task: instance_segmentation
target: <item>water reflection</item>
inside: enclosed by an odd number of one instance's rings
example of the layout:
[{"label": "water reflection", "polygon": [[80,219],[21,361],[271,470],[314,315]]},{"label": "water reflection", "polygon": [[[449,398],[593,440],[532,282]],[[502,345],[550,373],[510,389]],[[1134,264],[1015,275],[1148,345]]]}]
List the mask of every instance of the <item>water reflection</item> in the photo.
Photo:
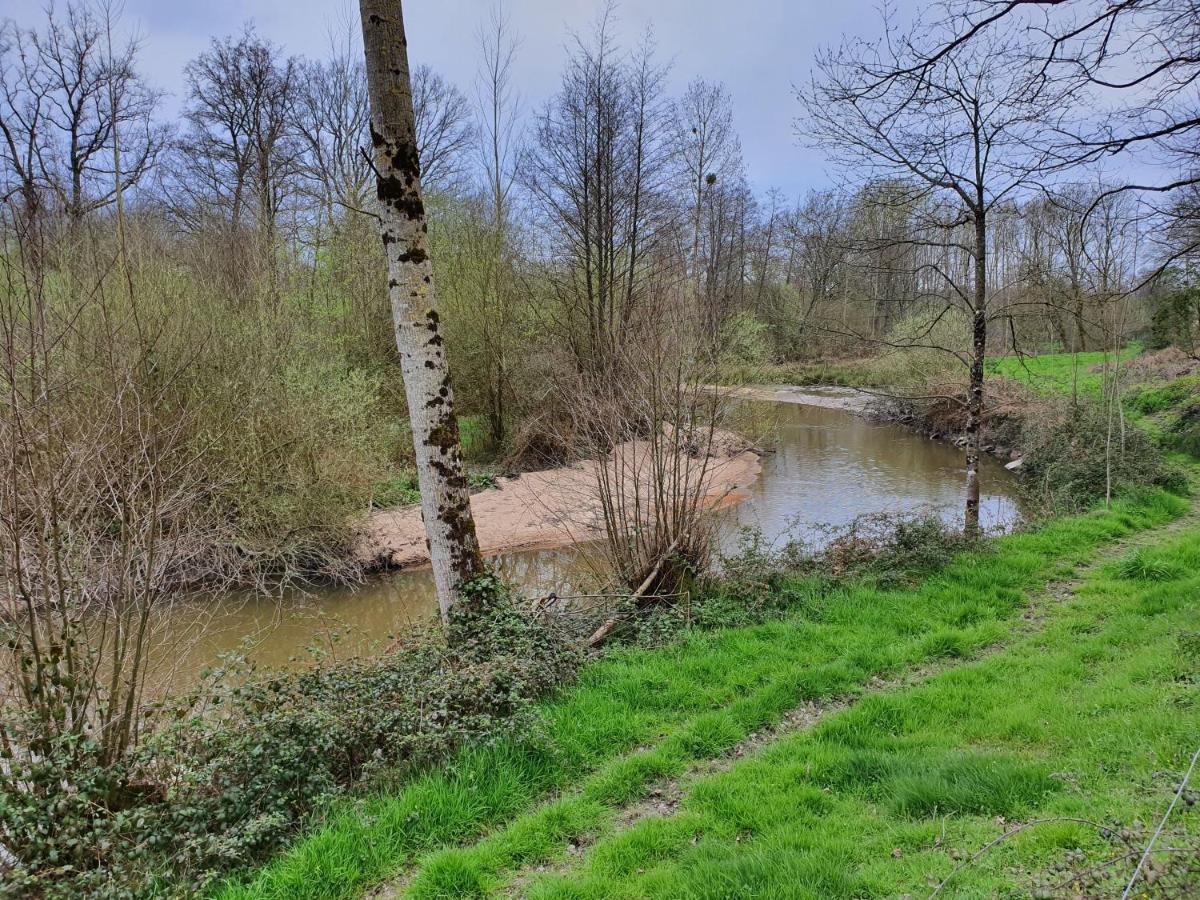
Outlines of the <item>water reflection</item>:
[{"label": "water reflection", "polygon": [[[845,525],[863,514],[911,512],[930,507],[952,524],[961,521],[963,496],[963,453],[897,426],[875,424],[844,410],[774,402],[747,402],[741,405],[739,424],[772,450],[764,460],[762,475],[741,504],[730,510],[719,538],[723,549],[733,549],[741,526],[755,527],[771,542],[789,534],[815,543],[822,538],[818,524]],[[181,649],[158,661],[160,686],[186,687],[221,654],[248,647],[254,663],[264,667],[300,665],[311,646],[335,657],[358,655],[388,645],[412,626],[437,614],[431,576],[426,569],[392,574],[355,589],[313,589],[273,600],[233,595],[202,610],[177,610],[165,624],[167,631],[188,632],[199,637],[167,644]],[[596,587],[603,567],[595,547],[506,553],[494,560],[502,577],[532,594],[585,594]],[[1020,516],[1014,480],[996,460],[984,459],[982,469],[981,523],[988,529],[1009,528]]]},{"label": "water reflection", "polygon": [[[952,525],[962,522],[964,497],[964,453],[949,445],[928,440],[900,426],[876,424],[842,410],[783,403],[771,404],[745,404],[764,423],[754,430],[765,430],[774,451],[764,459],[762,476],[737,510],[736,523],[757,528],[771,541],[791,530],[802,538],[818,543],[822,536],[814,525],[844,526],[862,515],[877,513],[909,513],[929,509]],[[986,456],[981,462],[981,526],[993,530],[1009,528],[1021,518],[1014,480],[999,461]]]}]

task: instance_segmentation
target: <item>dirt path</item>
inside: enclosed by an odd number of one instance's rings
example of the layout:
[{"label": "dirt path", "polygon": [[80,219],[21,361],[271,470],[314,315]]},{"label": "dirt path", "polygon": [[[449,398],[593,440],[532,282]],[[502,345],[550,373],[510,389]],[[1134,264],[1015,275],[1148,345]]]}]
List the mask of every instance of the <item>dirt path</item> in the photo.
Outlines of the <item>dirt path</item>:
[{"label": "dirt path", "polygon": [[[754,755],[787,736],[816,727],[823,719],[849,708],[866,696],[905,689],[922,683],[950,669],[974,663],[1004,651],[1015,642],[1043,629],[1049,608],[1068,601],[1095,569],[1139,546],[1162,542],[1180,531],[1200,525],[1200,508],[1195,503],[1189,514],[1157,528],[1127,536],[1096,550],[1088,559],[1031,596],[1028,605],[1006,639],[962,659],[933,662],[888,678],[877,677],[852,694],[821,701],[808,701],[784,714],[777,723],[751,734],[722,756],[695,762],[680,775],[650,784],[636,800],[614,808],[604,828],[571,838],[558,857],[526,866],[509,874],[497,894],[507,897],[525,897],[533,882],[546,875],[567,874],[580,865],[590,847],[602,837],[625,831],[645,820],[673,816],[693,786],[705,778],[730,770],[740,761]],[[402,897],[417,870],[413,868],[402,878],[368,895],[380,898]],[[558,796],[545,801],[551,804],[562,798]]]},{"label": "dirt path", "polygon": [[[471,503],[482,551],[486,556],[509,551],[553,548],[597,540],[605,536],[597,487],[599,462],[587,461],[564,467],[500,478],[495,486],[472,495]],[[716,435],[708,461],[682,457],[679,469],[692,474],[683,476],[701,482],[702,503],[710,508],[736,504],[748,496],[747,490],[761,473],[761,456],[738,436],[722,431]],[[360,561],[374,568],[404,568],[427,564],[429,558],[420,506],[409,506],[375,513],[369,518],[355,552]],[[617,448],[606,464],[622,466],[626,472],[646,469],[653,464],[646,443],[632,441]],[[642,473],[625,480],[638,482],[637,490],[648,494],[650,478]]]}]

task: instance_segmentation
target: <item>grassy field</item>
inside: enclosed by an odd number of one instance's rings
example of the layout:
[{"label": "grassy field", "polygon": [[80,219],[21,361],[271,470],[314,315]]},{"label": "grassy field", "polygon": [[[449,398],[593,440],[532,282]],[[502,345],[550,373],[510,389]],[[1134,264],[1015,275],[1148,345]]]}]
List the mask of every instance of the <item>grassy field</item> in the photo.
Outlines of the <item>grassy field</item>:
[{"label": "grassy field", "polygon": [[[1169,379],[1162,379],[1144,375],[1124,385],[1122,396],[1125,418],[1148,433],[1165,449],[1182,455],[1186,460],[1200,458],[1200,373]],[[1027,358],[1006,357],[989,361],[990,372],[1020,381],[1045,394],[1071,395],[1076,389],[1080,396],[1099,396],[1104,374],[1092,370],[1105,363],[1105,353],[1059,354]],[[1140,353],[1140,348],[1135,345],[1123,351],[1122,358],[1128,360]]]},{"label": "grassy field", "polygon": [[[982,661],[948,670],[915,687],[873,695],[810,730],[785,738],[727,771],[692,783],[678,808],[599,835],[596,842],[559,872],[531,879],[525,892],[537,898],[628,897],[921,897],[948,878],[946,897],[1071,896],[1082,886],[1090,896],[1118,896],[1149,831],[1167,806],[1200,735],[1200,706],[1196,692],[1200,655],[1196,598],[1200,588],[1200,533],[1193,529],[1103,565],[1060,602],[1047,604],[1044,627]],[[448,888],[445,865],[434,859],[414,886],[420,896],[471,895]],[[1185,806],[1172,821],[1166,846],[1197,845],[1200,819]],[[1009,832],[1014,836],[972,860],[976,853]],[[466,850],[461,873],[479,855]],[[1092,882],[1081,877],[1098,866]]]},{"label": "grassy field", "polygon": [[[1161,492],[1149,492],[1106,511],[1050,523],[1037,531],[1003,538],[990,549],[964,555],[913,590],[883,590],[868,584],[835,587],[818,579],[793,579],[782,586],[790,614],[761,626],[691,634],[663,650],[626,650],[585,669],[581,681],[543,709],[543,727],[523,740],[467,750],[451,765],[390,792],[338,806],[323,825],[248,881],[221,886],[218,897],[347,898],[409,870],[415,896],[480,896],[499,888],[524,867],[559,859],[567,848],[603,836],[587,855],[576,880],[545,887],[555,896],[671,894],[702,860],[730,874],[744,869],[748,887],[769,868],[763,855],[790,841],[796,854],[788,869],[822,885],[814,896],[849,895],[865,884],[884,884],[858,853],[881,846],[869,814],[884,816],[889,842],[909,833],[904,848],[941,827],[944,814],[962,814],[963,839],[982,834],[993,790],[1005,796],[1003,809],[1016,812],[1062,794],[1040,755],[957,745],[964,732],[947,730],[934,752],[922,745],[945,720],[930,719],[919,740],[887,745],[908,712],[881,731],[870,717],[880,700],[834,715],[841,702],[911,672],[971,658],[1009,640],[1030,598],[1117,538],[1164,523],[1185,512],[1185,501]],[[613,823],[664,780],[684,778],[805,704],[828,705],[832,714],[819,733],[881,742],[880,747],[828,747],[828,753],[770,773],[772,763],[748,762],[689,795],[681,814],[622,830]],[[818,847],[803,822],[844,805],[862,807]],[[786,788],[777,803],[752,803],[735,816],[741,782]],[[740,822],[756,810],[763,815],[754,834],[773,834],[769,844],[756,844]],[[871,799],[870,784],[885,792],[904,785],[903,801]],[[769,754],[807,745],[816,735],[780,742]],[[930,862],[894,867],[921,878]],[[1037,729],[1011,731],[1013,741],[1034,740]],[[945,712],[957,720],[967,700]],[[764,896],[735,890],[713,896]]]},{"label": "grassy field", "polygon": [[[987,364],[988,374],[1002,376],[1028,384],[1036,390],[1049,394],[1071,394],[1077,390],[1080,395],[1099,395],[1103,380],[1103,371],[1094,371],[1114,361],[1115,354],[1102,352],[1047,354],[1034,357],[1007,356],[990,359]],[[1121,360],[1127,360],[1141,352],[1141,347],[1131,346],[1121,352]]]}]

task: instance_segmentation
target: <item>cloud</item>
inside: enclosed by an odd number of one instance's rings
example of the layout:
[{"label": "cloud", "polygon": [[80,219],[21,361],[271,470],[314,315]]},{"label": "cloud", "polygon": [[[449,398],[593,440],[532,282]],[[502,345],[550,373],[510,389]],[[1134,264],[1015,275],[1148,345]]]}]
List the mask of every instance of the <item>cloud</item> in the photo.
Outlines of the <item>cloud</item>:
[{"label": "cloud", "polygon": [[[829,183],[820,155],[798,145],[792,125],[798,109],[791,86],[807,79],[816,47],[838,41],[844,33],[874,34],[875,0],[845,0],[839,3],[787,0],[625,0],[617,6],[617,34],[630,47],[651,27],[661,60],[671,64],[670,88],[677,93],[694,76],[725,83],[730,91],[750,180],[760,191],[775,186],[790,194]],[[323,0],[125,0],[125,25],[137,28],[144,38],[142,67],[152,82],[170,92],[169,111],[176,111],[181,101],[183,65],[204,49],[212,37],[238,32],[246,21],[253,21],[260,33],[293,53],[314,57],[326,54],[332,33],[357,24],[357,5],[340,6]],[[522,42],[514,75],[527,109],[535,109],[553,95],[572,33],[589,33],[603,0],[506,0],[503,6]],[[405,11],[412,59],[430,64],[470,95],[478,62],[477,30],[490,14],[492,0],[408,0]],[[6,0],[6,14],[26,25],[41,22],[45,0]]]}]

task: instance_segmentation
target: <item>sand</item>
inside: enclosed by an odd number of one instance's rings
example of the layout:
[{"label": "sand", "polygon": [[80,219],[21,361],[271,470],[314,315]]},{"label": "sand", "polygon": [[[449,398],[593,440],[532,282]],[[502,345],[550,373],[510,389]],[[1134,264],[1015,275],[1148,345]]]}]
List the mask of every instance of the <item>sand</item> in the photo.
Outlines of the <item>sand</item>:
[{"label": "sand", "polygon": [[[473,494],[471,504],[482,552],[487,555],[519,550],[546,549],[597,540],[605,535],[598,492],[598,461],[585,461],[563,467],[498,478],[496,486]],[[420,507],[408,506],[374,513],[369,517],[355,551],[360,561],[374,568],[408,568],[430,562]],[[711,508],[739,503],[761,473],[760,454],[734,435],[722,432],[715,438],[702,488],[704,505]],[[650,455],[645,442],[630,441],[616,449],[604,465],[643,468]],[[699,460],[689,459],[683,467],[698,473]]]},{"label": "sand", "polygon": [[871,393],[851,388],[835,386],[828,387],[766,386],[753,385],[748,386],[720,388],[730,397],[747,400],[779,402],[833,409],[839,409],[858,414],[865,413],[875,396]]}]

